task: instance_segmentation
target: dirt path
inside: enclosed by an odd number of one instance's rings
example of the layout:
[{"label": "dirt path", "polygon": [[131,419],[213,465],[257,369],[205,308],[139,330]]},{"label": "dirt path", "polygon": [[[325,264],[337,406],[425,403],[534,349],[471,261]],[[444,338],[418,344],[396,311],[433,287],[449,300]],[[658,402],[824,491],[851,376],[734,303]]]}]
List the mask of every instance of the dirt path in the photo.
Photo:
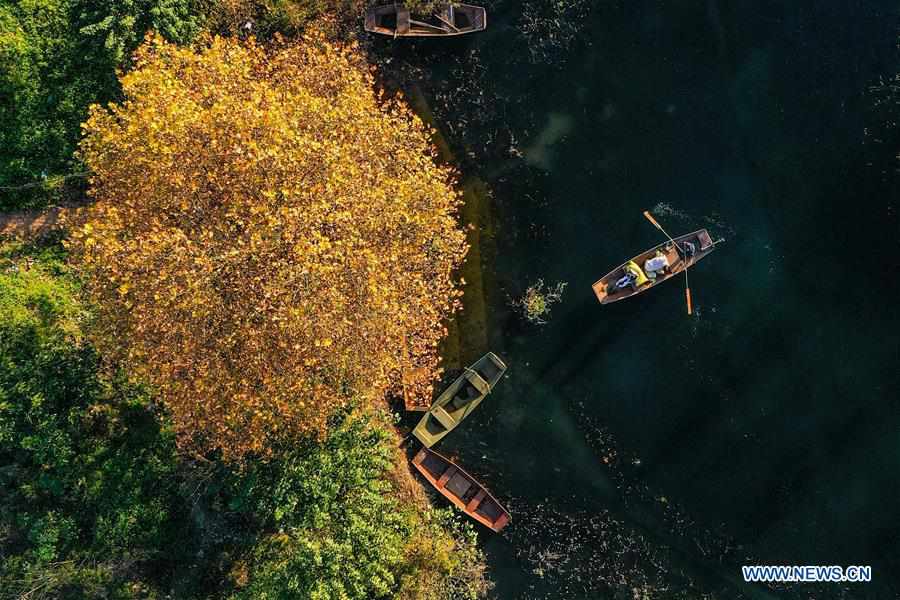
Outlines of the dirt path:
[{"label": "dirt path", "polygon": [[61,217],[69,210],[76,206],[75,204],[54,206],[39,210],[29,210],[0,213],[0,238],[14,238],[29,239],[41,237],[49,233],[59,227],[61,223]]}]

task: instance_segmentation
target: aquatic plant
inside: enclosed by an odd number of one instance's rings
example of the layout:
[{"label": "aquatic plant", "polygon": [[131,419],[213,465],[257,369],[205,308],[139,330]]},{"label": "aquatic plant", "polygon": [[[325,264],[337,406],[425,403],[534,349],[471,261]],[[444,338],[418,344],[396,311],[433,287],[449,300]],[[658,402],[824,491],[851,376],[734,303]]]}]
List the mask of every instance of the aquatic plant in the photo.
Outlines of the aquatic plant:
[{"label": "aquatic plant", "polygon": [[523,296],[510,302],[511,306],[519,311],[528,322],[540,325],[546,324],[549,318],[552,305],[561,301],[562,295],[568,282],[558,282],[552,286],[545,286],[543,279],[538,279],[537,282],[527,288]]}]

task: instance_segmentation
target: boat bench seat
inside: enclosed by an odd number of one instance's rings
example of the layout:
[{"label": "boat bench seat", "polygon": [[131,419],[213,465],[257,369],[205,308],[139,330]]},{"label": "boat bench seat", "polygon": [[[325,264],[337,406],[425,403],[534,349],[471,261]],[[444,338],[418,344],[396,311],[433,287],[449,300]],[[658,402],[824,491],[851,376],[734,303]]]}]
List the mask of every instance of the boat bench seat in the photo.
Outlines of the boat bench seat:
[{"label": "boat bench seat", "polygon": [[485,498],[486,494],[485,489],[480,489],[474,497],[470,500],[466,506],[466,510],[471,512],[476,510],[476,508],[480,505],[481,501]]},{"label": "boat bench seat", "polygon": [[442,407],[438,405],[438,407],[433,408],[431,412],[433,417],[446,429],[451,429],[455,427],[456,423],[452,416]]},{"label": "boat bench seat", "polygon": [[444,487],[450,478],[457,473],[457,469],[451,466],[446,470],[436,482],[436,487],[440,488]]},{"label": "boat bench seat", "polygon": [[490,384],[476,372],[472,371],[469,375],[468,380],[470,384],[474,387],[477,392],[485,394],[489,393],[491,391]]}]

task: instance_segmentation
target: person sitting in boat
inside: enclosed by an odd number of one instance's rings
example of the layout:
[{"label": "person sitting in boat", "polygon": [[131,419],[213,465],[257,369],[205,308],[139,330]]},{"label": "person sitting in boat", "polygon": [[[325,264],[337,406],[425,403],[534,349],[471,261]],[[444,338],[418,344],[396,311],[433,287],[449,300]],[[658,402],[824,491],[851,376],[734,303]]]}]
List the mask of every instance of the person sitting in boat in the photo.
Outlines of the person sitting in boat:
[{"label": "person sitting in boat", "polygon": [[661,251],[657,250],[654,256],[647,259],[644,264],[644,271],[650,280],[654,280],[659,275],[663,274],[669,267],[668,258]]},{"label": "person sitting in boat", "polygon": [[626,272],[624,276],[616,281],[615,286],[617,290],[621,290],[629,287],[633,287],[633,284],[636,278],[632,273]]},{"label": "person sitting in boat", "polygon": [[633,261],[629,261],[623,268],[625,275],[616,282],[616,289],[622,289],[629,287],[636,289],[647,283],[649,280],[639,266]]},{"label": "person sitting in boat", "polygon": [[696,246],[692,242],[686,241],[682,243],[682,251],[684,258],[692,258],[696,253]]}]

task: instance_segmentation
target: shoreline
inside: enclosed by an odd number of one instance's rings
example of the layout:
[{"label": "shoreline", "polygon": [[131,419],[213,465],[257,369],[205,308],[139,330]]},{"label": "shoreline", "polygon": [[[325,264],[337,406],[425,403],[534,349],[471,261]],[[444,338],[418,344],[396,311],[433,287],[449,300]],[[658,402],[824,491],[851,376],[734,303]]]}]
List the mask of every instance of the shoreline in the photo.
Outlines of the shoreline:
[{"label": "shoreline", "polygon": [[432,140],[439,153],[440,160],[456,170],[460,178],[457,184],[463,199],[457,216],[466,233],[466,240],[469,246],[464,262],[458,274],[464,283],[461,287],[463,293],[461,309],[446,322],[448,333],[440,344],[441,364],[445,369],[462,369],[489,350],[488,319],[488,303],[494,283],[489,270],[485,268],[485,261],[494,254],[494,223],[489,191],[486,183],[479,177],[462,173],[449,142],[433,113],[423,90],[418,83],[410,82],[401,86],[410,109],[432,130]]}]

